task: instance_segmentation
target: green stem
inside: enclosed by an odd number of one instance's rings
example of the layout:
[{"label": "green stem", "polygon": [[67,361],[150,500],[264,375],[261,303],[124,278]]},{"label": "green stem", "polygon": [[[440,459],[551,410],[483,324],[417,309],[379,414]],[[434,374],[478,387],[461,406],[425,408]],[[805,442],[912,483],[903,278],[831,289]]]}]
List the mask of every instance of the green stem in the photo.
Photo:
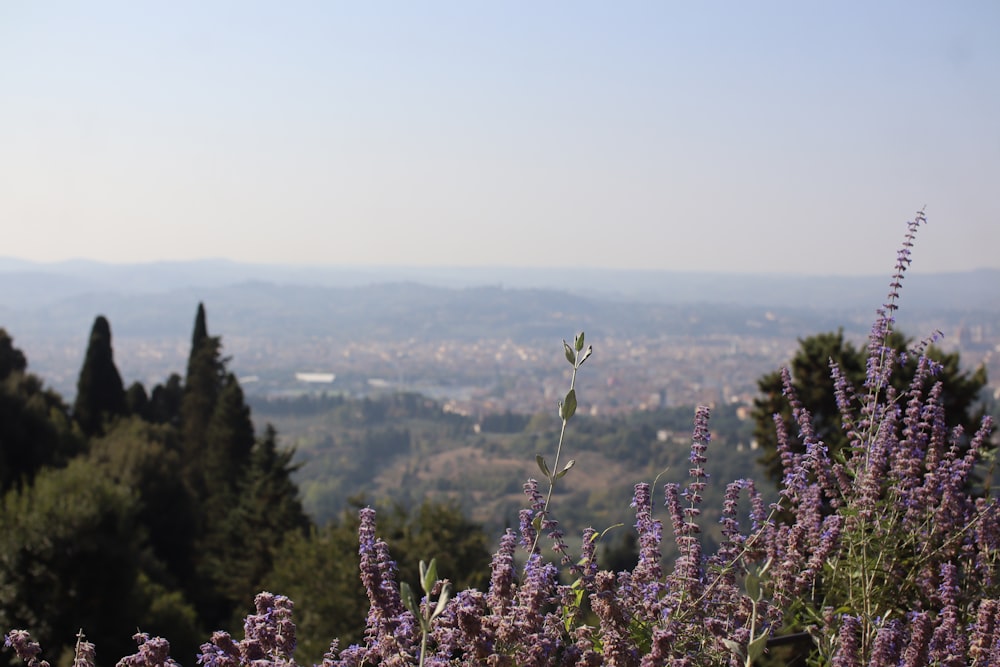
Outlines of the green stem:
[{"label": "green stem", "polygon": [[[562,421],[555,458],[552,466],[549,470],[548,479],[549,487],[541,514],[543,517],[547,514],[553,494],[555,485],[557,472],[559,469],[559,462],[563,445],[568,419],[564,417]],[[570,391],[575,390],[575,382],[580,363],[580,353],[576,351],[576,360],[573,366],[570,387]],[[539,538],[541,533],[541,525],[536,531],[530,553],[533,554],[538,547]]]}]

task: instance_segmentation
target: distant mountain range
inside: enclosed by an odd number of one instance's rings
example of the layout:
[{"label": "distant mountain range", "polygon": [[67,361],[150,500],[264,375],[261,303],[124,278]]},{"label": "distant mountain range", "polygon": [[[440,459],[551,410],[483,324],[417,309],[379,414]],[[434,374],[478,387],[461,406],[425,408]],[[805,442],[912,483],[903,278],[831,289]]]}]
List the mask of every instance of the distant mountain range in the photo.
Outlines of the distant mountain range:
[{"label": "distant mountain range", "polygon": [[[352,288],[401,283],[455,289],[487,287],[554,290],[602,300],[678,304],[723,304],[792,308],[874,309],[885,297],[890,275],[878,276],[806,276],[802,275],[701,273],[639,270],[513,268],[333,267],[249,264],[220,259],[136,264],[112,264],[78,260],[44,264],[0,256],[0,307],[21,308],[41,307],[95,294],[143,295],[218,289],[250,283],[284,287],[319,288]],[[922,274],[915,268],[906,277],[904,293],[907,307],[940,310],[1000,310],[1000,270],[986,269],[956,273]]]},{"label": "distant mountain range", "polygon": [[[867,326],[888,291],[888,277],[838,277],[577,269],[312,267],[243,264],[225,260],[123,264],[71,261],[47,264],[0,257],[0,324],[17,336],[82,339],[97,313],[110,317],[116,335],[186,337],[198,301],[205,302],[215,332],[278,337],[321,335],[368,338],[401,335],[431,338],[502,336],[524,339],[566,334],[575,327],[597,327],[618,333],[669,329],[673,332],[739,332],[740,326],[773,331],[791,318],[792,330],[820,331],[849,325]],[[926,320],[928,314],[958,318],[969,312],[1000,313],[1000,270],[982,270],[960,273],[907,276],[903,289],[903,312]]]}]

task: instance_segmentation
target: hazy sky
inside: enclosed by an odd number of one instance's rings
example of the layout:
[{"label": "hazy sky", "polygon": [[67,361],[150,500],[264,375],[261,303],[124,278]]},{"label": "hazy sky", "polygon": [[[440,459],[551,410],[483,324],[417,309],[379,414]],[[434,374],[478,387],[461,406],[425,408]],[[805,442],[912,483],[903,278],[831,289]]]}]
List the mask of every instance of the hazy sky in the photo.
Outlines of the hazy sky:
[{"label": "hazy sky", "polygon": [[1000,266],[1000,2],[468,2],[138,2],[6,0],[0,4],[0,218],[5,238],[0,254],[45,261],[79,257],[119,262],[214,257],[273,263],[482,266],[565,266],[761,272],[889,273],[907,220],[925,204],[929,223],[917,240],[914,269],[929,272]]}]

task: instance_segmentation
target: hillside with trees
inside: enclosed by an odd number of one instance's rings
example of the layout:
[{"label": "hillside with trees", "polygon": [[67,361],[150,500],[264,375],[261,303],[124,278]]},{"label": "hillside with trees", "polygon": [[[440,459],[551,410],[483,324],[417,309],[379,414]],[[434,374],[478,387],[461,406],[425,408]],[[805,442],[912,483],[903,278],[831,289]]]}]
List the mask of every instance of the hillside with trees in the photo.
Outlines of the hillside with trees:
[{"label": "hillside with trees", "polygon": [[[427,499],[458,504],[494,538],[514,524],[526,500],[521,486],[528,477],[539,477],[535,455],[552,456],[560,431],[555,409],[534,415],[500,414],[477,419],[445,412],[440,404],[416,394],[391,394],[377,397],[355,398],[331,395],[252,401],[255,416],[273,423],[296,452],[296,460],[301,466],[295,473],[307,512],[321,523],[337,515],[348,498],[362,494],[407,506]],[[693,407],[676,407],[613,417],[577,416],[567,437],[571,457],[577,460],[573,485],[560,492],[558,519],[571,537],[591,525],[599,530],[623,524],[609,534],[609,541],[621,540],[635,521],[628,506],[635,482],[676,481],[687,473]],[[715,412],[710,473],[716,479],[745,477],[760,453],[751,448],[752,422],[738,417],[738,406],[718,406]],[[590,390],[584,377],[579,394],[582,413]],[[721,488],[707,490],[709,498],[721,497]]]},{"label": "hillside with trees", "polygon": [[[365,594],[358,579],[356,505],[346,502],[319,527],[304,511],[295,479],[294,452],[279,446],[277,431],[266,425],[257,434],[239,382],[228,369],[220,337],[210,335],[204,306],[198,306],[185,375],[174,374],[148,391],[139,383],[125,389],[114,362],[110,322],[100,315],[93,324],[72,407],[28,370],[28,360],[4,329],[0,335],[0,627],[27,627],[64,666],[69,664],[79,628],[111,655],[125,655],[134,645],[135,628],[172,638],[175,656],[190,665],[199,644],[216,628],[238,628],[245,608],[266,584],[296,590],[296,574],[304,558],[321,570],[332,571],[331,589],[321,587],[301,596],[323,605],[321,598],[343,584],[349,599],[336,590],[343,612],[316,620],[316,636],[302,639],[322,654],[317,637],[360,635],[365,615],[348,611],[360,608]],[[455,580],[473,584],[488,562],[487,536],[454,505],[424,503],[395,510],[393,544],[416,559],[400,558],[400,571],[416,579],[417,560],[435,556],[450,564]]]}]

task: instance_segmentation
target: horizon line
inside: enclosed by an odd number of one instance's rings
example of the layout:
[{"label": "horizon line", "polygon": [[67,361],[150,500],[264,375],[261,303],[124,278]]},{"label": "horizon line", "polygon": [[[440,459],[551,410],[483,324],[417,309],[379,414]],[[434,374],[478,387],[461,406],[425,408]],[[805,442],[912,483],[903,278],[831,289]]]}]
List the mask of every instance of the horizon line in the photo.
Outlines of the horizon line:
[{"label": "horizon line", "polygon": [[[392,264],[303,263],[273,262],[214,257],[120,261],[76,257],[53,260],[39,260],[0,254],[0,271],[9,271],[4,263],[18,263],[38,267],[57,267],[78,264],[115,268],[139,268],[147,266],[177,266],[189,264],[226,264],[236,266],[309,271],[359,271],[368,272],[391,271],[413,271],[418,272],[437,271],[474,272],[493,271],[522,271],[564,273],[610,273],[633,274],[652,273],[661,274],[715,275],[770,277],[849,278],[874,278],[891,276],[892,271],[851,273],[808,273],[799,271],[710,269],[632,268],[597,266],[510,265],[503,264],[469,265],[426,264],[422,265]],[[908,276],[932,276],[967,274],[981,272],[1000,272],[1000,266],[981,266],[967,269],[923,270],[914,267],[907,271]]]}]

